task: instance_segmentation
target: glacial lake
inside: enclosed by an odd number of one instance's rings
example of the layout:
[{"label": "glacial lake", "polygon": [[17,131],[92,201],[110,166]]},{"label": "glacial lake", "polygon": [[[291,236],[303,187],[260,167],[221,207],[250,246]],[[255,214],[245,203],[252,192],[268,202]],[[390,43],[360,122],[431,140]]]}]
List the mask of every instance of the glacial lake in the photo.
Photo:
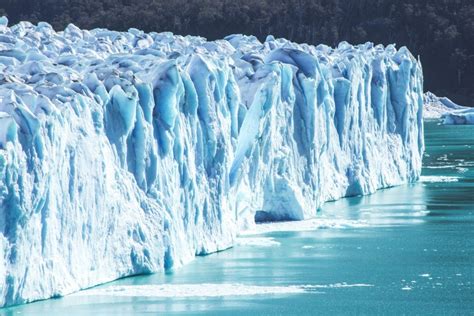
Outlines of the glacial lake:
[{"label": "glacial lake", "polygon": [[383,190],[369,196],[344,199],[325,204],[316,219],[302,222],[267,224],[258,228],[260,234],[240,236],[237,246],[229,250],[197,259],[173,272],[123,279],[69,296],[0,310],[0,315],[110,315],[173,314],[282,315],[373,314],[474,315],[474,126],[443,126],[435,122],[425,122],[426,151],[422,179],[417,183]]}]

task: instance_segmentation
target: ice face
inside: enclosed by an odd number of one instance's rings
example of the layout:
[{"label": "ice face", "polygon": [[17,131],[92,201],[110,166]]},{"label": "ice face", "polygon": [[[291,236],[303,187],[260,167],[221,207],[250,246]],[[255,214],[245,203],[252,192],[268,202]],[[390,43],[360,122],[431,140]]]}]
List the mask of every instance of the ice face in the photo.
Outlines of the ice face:
[{"label": "ice face", "polygon": [[2,17],[0,26],[0,305],[10,305],[64,294],[129,275],[155,272],[181,265],[195,256],[231,247],[238,232],[252,227],[256,221],[305,219],[313,217],[323,202],[346,196],[372,193],[377,189],[418,180],[423,149],[422,67],[405,48],[367,44],[355,46],[343,42],[335,49],[322,45],[315,47],[270,37],[263,44],[254,37],[235,35],[211,43],[200,37],[176,36],[169,33],[144,33],[135,29],[120,33],[103,29],[82,30],[70,24],[63,32],[55,32],[47,22],[35,25],[25,22],[10,27]]}]

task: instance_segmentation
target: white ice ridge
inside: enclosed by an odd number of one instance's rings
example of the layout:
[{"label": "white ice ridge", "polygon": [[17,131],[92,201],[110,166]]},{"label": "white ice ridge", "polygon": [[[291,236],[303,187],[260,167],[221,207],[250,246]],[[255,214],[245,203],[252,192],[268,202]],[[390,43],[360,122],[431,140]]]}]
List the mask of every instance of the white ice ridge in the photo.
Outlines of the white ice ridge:
[{"label": "white ice ridge", "polygon": [[336,48],[298,44],[269,36],[263,44],[253,36],[233,35],[217,41],[207,41],[202,37],[176,36],[170,33],[145,33],[136,29],[121,33],[104,29],[82,30],[70,24],[63,32],[55,32],[48,23],[33,24],[25,22],[9,27],[6,18],[1,18],[0,27],[0,305],[16,304],[65,294],[125,276],[162,271],[180,265],[194,257],[231,247],[238,232],[253,225],[255,221],[298,220],[313,217],[323,202],[346,196],[372,193],[378,189],[418,180],[420,174],[423,145],[422,113],[423,103],[421,66],[405,47],[398,50],[392,45],[385,47],[368,43],[356,46],[343,42]]}]

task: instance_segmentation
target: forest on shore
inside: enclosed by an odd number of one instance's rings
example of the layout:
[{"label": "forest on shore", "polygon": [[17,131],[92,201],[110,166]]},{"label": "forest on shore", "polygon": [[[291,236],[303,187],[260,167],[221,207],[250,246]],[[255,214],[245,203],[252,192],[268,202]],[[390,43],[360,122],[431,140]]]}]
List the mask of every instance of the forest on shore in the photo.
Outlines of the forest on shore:
[{"label": "forest on shore", "polygon": [[0,5],[0,15],[6,15],[12,24],[25,20],[33,22],[47,21],[57,30],[62,30],[70,23],[86,29],[101,27],[117,30],[126,30],[132,27],[148,31],[170,31],[176,34],[200,35],[212,40],[234,33],[240,33],[257,36],[262,41],[269,34],[302,43],[336,45],[342,41],[358,44],[368,41],[385,44],[396,43],[398,47],[407,46],[413,54],[421,58],[425,76],[425,89],[464,105],[474,106],[474,1],[470,0],[248,0],[1,0]]}]

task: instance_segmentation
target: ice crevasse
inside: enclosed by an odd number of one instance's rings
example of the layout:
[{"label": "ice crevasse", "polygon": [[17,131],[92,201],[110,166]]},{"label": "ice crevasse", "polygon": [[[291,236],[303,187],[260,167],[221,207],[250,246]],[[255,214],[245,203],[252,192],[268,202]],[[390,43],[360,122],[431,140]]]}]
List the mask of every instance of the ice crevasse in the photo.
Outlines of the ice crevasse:
[{"label": "ice crevasse", "polygon": [[356,46],[343,42],[336,48],[298,44],[269,36],[263,44],[253,36],[233,35],[221,40],[209,41],[201,37],[179,36],[168,33],[145,33],[135,29],[120,33],[104,29],[82,30],[70,24],[63,32],[55,32],[49,24],[23,22],[9,27],[6,17],[0,20],[0,306],[15,304],[62,295],[125,276],[162,271],[183,264],[194,257],[231,247],[238,232],[260,221],[295,220],[313,217],[323,202],[341,197],[372,193],[378,189],[414,181],[419,179],[423,149],[423,81],[421,65],[406,49],[368,43]]}]

